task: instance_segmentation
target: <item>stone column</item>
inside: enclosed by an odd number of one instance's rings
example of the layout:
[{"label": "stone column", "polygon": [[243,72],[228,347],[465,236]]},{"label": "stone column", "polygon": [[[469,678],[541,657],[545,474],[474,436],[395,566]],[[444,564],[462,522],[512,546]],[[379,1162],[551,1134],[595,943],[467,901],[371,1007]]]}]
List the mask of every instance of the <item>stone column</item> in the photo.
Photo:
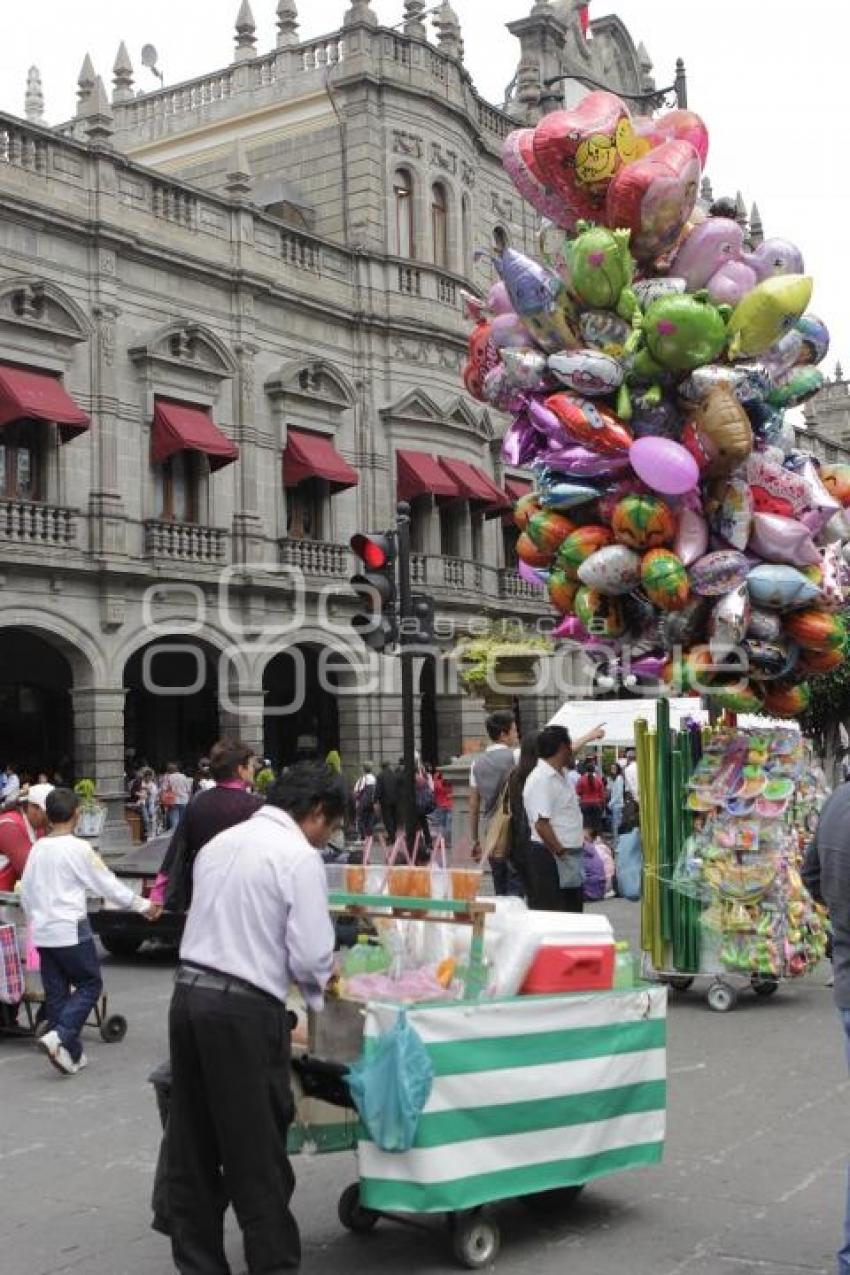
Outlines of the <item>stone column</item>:
[{"label": "stone column", "polygon": [[107,821],[99,841],[100,848],[106,853],[119,854],[130,848],[131,840],[129,828],[124,818],[125,795],[124,786],[124,712],[126,691],[122,688],[84,687],[71,691],[73,705],[75,766],[77,777],[95,779],[98,799],[108,808]]},{"label": "stone column", "polygon": [[226,704],[221,705],[219,717],[220,734],[224,737],[239,738],[254,749],[259,757],[264,756],[264,717],[265,699],[262,687],[249,689],[239,688],[229,692]]}]

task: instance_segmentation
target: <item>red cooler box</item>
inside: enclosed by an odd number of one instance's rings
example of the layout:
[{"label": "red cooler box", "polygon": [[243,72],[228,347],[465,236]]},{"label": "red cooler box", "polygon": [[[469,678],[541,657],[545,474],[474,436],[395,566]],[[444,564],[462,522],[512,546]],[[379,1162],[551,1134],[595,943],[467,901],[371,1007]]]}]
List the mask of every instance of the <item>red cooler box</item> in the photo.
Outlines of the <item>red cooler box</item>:
[{"label": "red cooler box", "polygon": [[602,991],[611,990],[614,982],[615,944],[611,924],[605,916],[592,914],[534,913],[535,928],[538,932],[539,946],[522,984],[519,994],[532,995]]}]

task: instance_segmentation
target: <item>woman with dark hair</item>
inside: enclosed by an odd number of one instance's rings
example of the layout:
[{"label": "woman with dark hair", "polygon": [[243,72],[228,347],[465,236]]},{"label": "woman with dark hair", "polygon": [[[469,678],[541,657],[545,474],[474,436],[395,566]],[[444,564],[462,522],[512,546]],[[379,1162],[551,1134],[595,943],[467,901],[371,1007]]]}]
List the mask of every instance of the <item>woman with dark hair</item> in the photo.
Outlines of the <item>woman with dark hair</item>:
[{"label": "woman with dark hair", "polygon": [[518,761],[509,777],[508,792],[511,817],[511,845],[509,855],[510,866],[521,884],[522,897],[528,897],[531,885],[528,864],[531,833],[523,800],[523,792],[526,781],[538,762],[537,732],[531,732],[523,736]]}]

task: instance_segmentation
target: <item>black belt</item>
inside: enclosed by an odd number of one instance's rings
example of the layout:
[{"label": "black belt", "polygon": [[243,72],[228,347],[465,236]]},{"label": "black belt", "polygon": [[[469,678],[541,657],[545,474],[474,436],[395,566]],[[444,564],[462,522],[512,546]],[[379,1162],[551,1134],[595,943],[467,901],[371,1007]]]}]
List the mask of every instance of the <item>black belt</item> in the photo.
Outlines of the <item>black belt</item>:
[{"label": "black belt", "polygon": [[246,996],[265,1001],[280,1009],[285,1009],[285,1004],[273,995],[238,977],[181,963],[175,974],[175,982],[181,985],[195,987],[201,990],[207,990],[236,995]]}]

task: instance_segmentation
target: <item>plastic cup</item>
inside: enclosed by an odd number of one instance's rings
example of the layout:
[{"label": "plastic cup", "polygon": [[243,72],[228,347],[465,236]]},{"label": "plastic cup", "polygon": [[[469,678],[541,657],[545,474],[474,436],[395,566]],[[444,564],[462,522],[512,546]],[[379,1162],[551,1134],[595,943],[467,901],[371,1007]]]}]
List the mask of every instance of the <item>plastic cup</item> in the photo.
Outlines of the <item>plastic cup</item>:
[{"label": "plastic cup", "polygon": [[481,869],[462,869],[452,868],[451,873],[451,891],[453,899],[471,902],[476,898],[479,891],[482,875]]}]

